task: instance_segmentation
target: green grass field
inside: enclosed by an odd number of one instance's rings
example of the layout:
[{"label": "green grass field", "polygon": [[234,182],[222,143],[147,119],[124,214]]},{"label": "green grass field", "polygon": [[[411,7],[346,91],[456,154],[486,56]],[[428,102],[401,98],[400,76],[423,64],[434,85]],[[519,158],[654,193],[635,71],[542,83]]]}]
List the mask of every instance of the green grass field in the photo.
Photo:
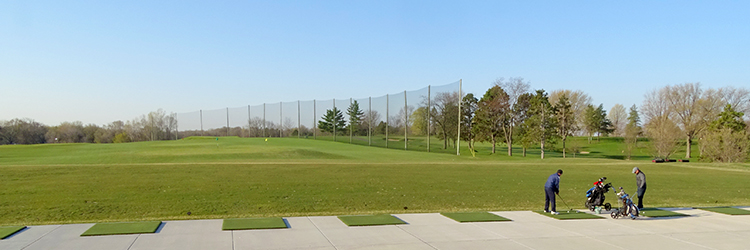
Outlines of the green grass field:
[{"label": "green grass field", "polygon": [[[411,150],[379,148],[320,140],[289,138],[237,138],[198,138],[175,141],[146,142],[119,144],[74,144],[0,145],[0,225],[25,225],[90,222],[299,216],[304,215],[343,215],[397,213],[521,210],[541,210],[544,201],[543,184],[547,177],[559,168],[564,169],[560,195],[574,208],[583,208],[585,193],[598,177],[607,176],[615,187],[622,186],[631,195],[635,190],[635,178],[630,171],[636,165],[647,174],[649,188],[644,203],[650,207],[750,206],[750,196],[745,193],[750,187],[750,164],[668,163],[652,164],[645,148],[640,148],[634,160],[622,160],[621,147],[616,138],[606,138],[588,145],[585,138],[576,138],[585,154],[578,154],[576,158],[561,159],[559,152],[547,152],[548,159],[539,159],[537,150],[530,150],[528,157],[521,157],[520,149],[514,148],[514,157],[507,156],[505,147],[498,145],[498,154],[490,155],[488,144],[478,145],[476,158],[463,146],[460,157],[449,153],[428,153]],[[442,145],[440,140],[432,139],[433,145]]]}]

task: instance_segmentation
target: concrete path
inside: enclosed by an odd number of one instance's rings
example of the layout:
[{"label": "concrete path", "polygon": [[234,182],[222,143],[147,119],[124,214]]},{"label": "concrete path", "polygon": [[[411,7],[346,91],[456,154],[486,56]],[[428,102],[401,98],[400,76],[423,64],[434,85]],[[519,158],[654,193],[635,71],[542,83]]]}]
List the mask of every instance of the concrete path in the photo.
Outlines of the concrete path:
[{"label": "concrete path", "polygon": [[510,222],[459,223],[437,213],[423,214],[394,214],[408,225],[349,227],[333,216],[285,218],[291,227],[287,229],[221,231],[222,220],[165,221],[157,232],[152,234],[82,237],[78,236],[94,224],[80,224],[32,226],[0,242],[0,250],[23,250],[52,249],[71,250],[104,249],[138,250],[145,249],[210,249],[229,250],[252,249],[552,249],[556,250],[573,249],[750,249],[750,215],[733,216],[694,209],[671,209],[691,216],[687,217],[622,219],[612,219],[607,215],[601,215],[607,219],[569,220],[557,220],[528,211],[498,212],[493,213],[514,220]]}]

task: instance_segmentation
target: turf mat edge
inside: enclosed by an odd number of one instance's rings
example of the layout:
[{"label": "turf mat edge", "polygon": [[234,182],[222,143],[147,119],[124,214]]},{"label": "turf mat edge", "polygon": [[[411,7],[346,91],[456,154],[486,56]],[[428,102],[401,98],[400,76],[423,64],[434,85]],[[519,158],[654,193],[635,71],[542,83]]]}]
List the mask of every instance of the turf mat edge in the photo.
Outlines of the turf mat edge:
[{"label": "turf mat edge", "polygon": [[81,236],[115,235],[134,234],[155,233],[162,224],[162,221],[148,221],[144,222],[126,222],[104,223],[98,223],[94,225],[84,232]]},{"label": "turf mat edge", "polygon": [[688,216],[690,215],[675,212],[667,210],[656,208],[644,208],[639,210],[639,215],[647,217],[675,217]]},{"label": "turf mat edge", "polygon": [[572,213],[561,212],[557,215],[553,215],[547,212],[546,212],[539,210],[535,210],[537,211],[533,211],[533,212],[549,217],[560,220],[584,219],[603,219],[605,218],[600,216],[589,214],[584,212]]},{"label": "turf mat edge", "polygon": [[243,230],[266,229],[278,229],[289,228],[289,227],[284,219],[279,217],[275,217],[271,218],[246,218],[224,219],[222,225],[222,230]]},{"label": "turf mat edge", "polygon": [[509,221],[513,221],[509,219],[495,214],[487,212],[454,212],[452,213],[442,213],[440,214],[461,223],[468,222],[492,222]]},{"label": "turf mat edge", "polygon": [[341,216],[337,216],[341,221],[348,226],[366,226],[387,225],[408,224],[400,219],[396,217],[389,214],[381,214],[379,215],[359,215]]},{"label": "turf mat edge", "polygon": [[26,226],[8,226],[4,227],[0,227],[0,239],[4,239],[26,228]]},{"label": "turf mat edge", "polygon": [[718,213],[729,215],[750,215],[750,210],[743,209],[732,207],[698,207],[698,209]]}]

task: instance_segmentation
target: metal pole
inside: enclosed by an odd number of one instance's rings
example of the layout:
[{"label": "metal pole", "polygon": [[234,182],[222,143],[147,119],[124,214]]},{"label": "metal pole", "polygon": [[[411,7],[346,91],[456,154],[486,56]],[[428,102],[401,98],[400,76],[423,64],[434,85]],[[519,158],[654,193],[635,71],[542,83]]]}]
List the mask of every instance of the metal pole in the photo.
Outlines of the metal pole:
[{"label": "metal pole", "polygon": [[389,127],[389,96],[387,93],[386,98],[386,136],[385,145],[387,149],[388,147]]},{"label": "metal pole", "polygon": [[282,118],[283,120],[283,115],[282,111],[283,107],[282,102],[278,103],[280,104],[280,120],[279,131],[279,135],[280,139],[282,137],[283,123]]},{"label": "metal pole", "polygon": [[229,122],[229,116],[228,107],[226,108],[227,122],[227,131],[226,136],[229,136],[230,127]]},{"label": "metal pole", "polygon": [[248,105],[248,133],[248,137],[251,137],[251,120],[250,105]]},{"label": "metal pole", "polygon": [[432,86],[428,85],[428,96],[427,115],[428,130],[427,133],[427,152],[430,152],[430,141],[431,123],[431,111],[430,113],[431,107],[431,87]]},{"label": "metal pole", "polygon": [[202,109],[201,111],[200,109],[200,120],[201,132],[201,136],[204,136],[203,123]]},{"label": "metal pole", "polygon": [[314,98],[313,103],[313,114],[314,112],[313,119],[313,125],[314,139],[317,139],[317,123],[316,106],[316,101]]},{"label": "metal pole", "polygon": [[368,146],[371,146],[372,139],[371,138],[371,134],[372,116],[371,101],[371,97],[369,97],[368,115]]},{"label": "metal pole", "polygon": [[333,100],[333,122],[332,120],[333,126],[333,141],[336,141],[336,133],[337,121],[336,116],[337,114],[335,98]]},{"label": "metal pole", "polygon": [[405,136],[405,148],[403,149],[407,150],[408,146],[408,111],[407,100],[406,91],[404,91],[404,96],[405,104],[404,108],[405,118],[404,122]]},{"label": "metal pole", "polygon": [[250,137],[250,128],[252,125],[250,121],[250,105],[247,105],[247,137]]},{"label": "metal pole", "polygon": [[301,121],[300,106],[300,102],[298,99],[298,132],[297,130],[298,134],[298,138],[301,138]]},{"label": "metal pole", "polygon": [[[350,144],[352,143],[353,129],[352,123],[353,119],[352,120],[351,114],[349,114],[350,118],[349,124],[350,130],[350,138],[349,142]],[[352,102],[352,98],[350,98],[350,106],[349,106],[351,109]]]},{"label": "metal pole", "polygon": [[266,105],[264,102],[263,107],[263,127],[262,125],[263,129],[263,137],[266,137],[266,133],[265,135],[266,129]]},{"label": "metal pole", "polygon": [[458,129],[456,147],[457,151],[457,155],[461,156],[460,155],[460,138],[461,132],[460,128],[461,122],[461,109],[462,89],[462,79],[460,79],[459,82],[459,88],[458,107],[459,107],[458,111]]}]

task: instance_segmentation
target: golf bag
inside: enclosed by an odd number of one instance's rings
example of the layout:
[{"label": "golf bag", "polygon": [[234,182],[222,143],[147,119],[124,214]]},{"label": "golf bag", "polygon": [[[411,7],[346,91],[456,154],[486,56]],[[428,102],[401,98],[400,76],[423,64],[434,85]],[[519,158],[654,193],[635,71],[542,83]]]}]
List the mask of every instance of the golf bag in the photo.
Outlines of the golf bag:
[{"label": "golf bag", "polygon": [[611,203],[605,203],[605,193],[607,193],[612,186],[611,183],[602,184],[606,181],[606,177],[602,177],[599,181],[595,182],[593,187],[587,191],[586,196],[587,198],[585,203],[585,207],[592,211],[595,211],[596,207],[603,206],[607,210],[611,209]]},{"label": "golf bag", "polygon": [[637,206],[633,202],[629,195],[625,193],[622,187],[620,187],[620,192],[617,193],[619,203],[623,206],[611,213],[611,216],[614,220],[620,217],[629,216],[632,220],[636,219],[639,215],[639,210]]}]

